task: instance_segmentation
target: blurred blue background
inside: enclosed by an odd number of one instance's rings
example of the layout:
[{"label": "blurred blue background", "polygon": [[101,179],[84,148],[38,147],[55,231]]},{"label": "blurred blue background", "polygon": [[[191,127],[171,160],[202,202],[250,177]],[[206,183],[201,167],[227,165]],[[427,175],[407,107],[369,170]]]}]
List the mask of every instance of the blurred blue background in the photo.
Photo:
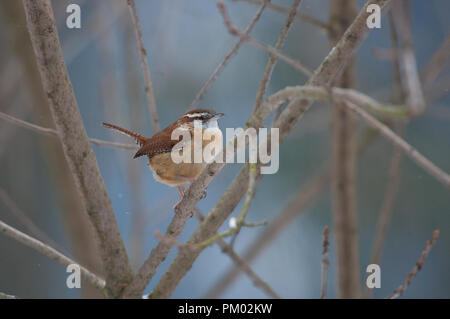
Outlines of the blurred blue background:
[{"label": "blurred blue background", "polygon": [[[122,142],[133,142],[100,126],[104,120],[149,136],[153,135],[133,28],[125,0],[68,1],[58,0],[53,5],[65,59],[86,130],[90,137]],[[154,0],[150,1],[136,0],[161,124],[163,128],[186,111],[198,91],[237,39],[228,34],[214,0]],[[415,263],[434,229],[440,229],[441,235],[420,273],[404,294],[404,298],[450,298],[450,192],[408,159],[403,156],[399,188],[381,262],[382,286],[373,293],[377,299],[388,295],[402,282]],[[132,160],[133,152],[94,146],[94,151],[134,268],[138,268],[158,242],[153,234],[155,230],[164,232],[173,215],[172,206],[179,200],[177,191],[155,181],[144,158]],[[40,143],[47,138],[0,120],[0,186],[42,231],[72,254],[72,244],[67,234],[67,226],[55,188],[59,187],[50,176],[52,168]],[[331,225],[331,195],[328,189],[305,212],[286,227],[251,264],[252,268],[284,298],[316,298],[320,296],[322,233],[324,225]],[[331,154],[331,119],[329,105],[315,103],[280,148],[280,169],[277,174],[265,176],[259,185],[248,215],[248,221],[272,220],[305,183],[329,166]],[[5,236],[0,236],[0,291],[26,298],[78,298],[81,291],[67,289],[65,282],[67,274],[62,266]],[[220,124],[222,128],[243,126],[251,111],[268,54],[248,44],[244,44],[207,92],[200,105],[226,114]],[[386,190],[389,164],[393,149],[390,142],[379,136],[358,160],[357,199],[360,241],[361,274],[365,277],[365,268],[369,261],[376,223]],[[435,93],[440,95],[420,118],[415,119],[406,126],[405,139],[445,171],[450,172],[450,99],[448,95],[449,70],[448,66],[428,94]],[[24,23],[6,20],[5,0],[0,0],[0,42],[2,46],[0,55],[1,111],[35,123],[40,117],[32,106],[34,101],[23,79],[28,75],[11,43],[11,31],[27,29]],[[357,53],[356,88],[382,101],[391,100],[393,87],[392,62],[374,57],[372,50],[391,47],[388,20],[384,14],[381,29],[372,31]],[[418,65],[421,70],[450,32],[450,2],[443,0],[418,1],[413,1],[413,38]],[[177,298],[201,298],[233,264],[216,244],[202,253],[174,293]],[[296,20],[282,51],[314,71],[328,52],[328,39],[324,33],[304,21]],[[251,35],[269,45],[274,45],[285,19],[285,14],[266,9]],[[206,199],[199,202],[199,208],[205,214],[212,208],[243,164],[230,164],[225,167],[209,186]],[[307,78],[283,62],[278,62],[267,90],[269,95],[286,86],[299,85]],[[232,298],[266,298],[245,275],[241,275],[221,297]],[[232,20],[243,31],[259,7],[245,2],[225,1]],[[328,17],[328,0],[303,0],[300,10],[326,22]],[[70,30],[65,26],[66,6],[70,3],[80,3],[83,28]],[[328,297],[336,297],[336,266],[333,231],[331,227],[331,242]],[[264,229],[250,228],[242,231],[236,242],[236,251],[241,254]],[[0,201],[0,219],[25,231],[4,203]],[[147,288],[147,294],[160,278],[177,252],[174,248]],[[199,224],[191,217],[179,241],[186,241]],[[274,1],[289,8],[293,1]],[[362,122],[357,130],[362,133],[366,127]],[[437,92],[432,89],[443,83]],[[232,215],[237,216],[241,206]]]}]

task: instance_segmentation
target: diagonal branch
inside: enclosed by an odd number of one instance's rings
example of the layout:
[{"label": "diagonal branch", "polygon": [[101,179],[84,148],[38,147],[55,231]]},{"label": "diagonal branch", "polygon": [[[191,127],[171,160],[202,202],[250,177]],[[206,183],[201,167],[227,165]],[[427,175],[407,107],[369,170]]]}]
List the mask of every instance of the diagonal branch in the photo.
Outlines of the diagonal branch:
[{"label": "diagonal branch", "polygon": [[222,2],[218,2],[217,5],[223,17],[224,23],[228,30],[231,34],[238,37],[260,49],[266,51],[279,59],[284,61],[289,64],[296,69],[308,76],[312,75],[311,71],[297,61],[281,53],[276,49],[261,42],[238,30],[233,24],[229,16],[224,3]]},{"label": "diagonal branch", "polygon": [[101,257],[106,277],[106,291],[109,296],[115,297],[131,279],[133,275],[125,249],[115,217],[112,205],[104,184],[82,120],[63,58],[54,16],[50,0],[35,1],[31,0],[23,0],[26,14],[27,24],[44,90],[55,122],[58,135],[62,144],[65,157],[76,182],[83,206],[86,210],[99,239]]},{"label": "diagonal branch", "polygon": [[400,297],[405,291],[409,286],[414,278],[416,277],[418,273],[422,268],[427,257],[431,249],[436,242],[439,236],[439,230],[435,230],[432,235],[430,239],[426,242],[426,246],[418,260],[412,270],[408,273],[404,283],[394,290],[392,294],[386,297],[386,299],[394,299]]},{"label": "diagonal branch", "polygon": [[[358,219],[356,205],[356,169],[357,165],[356,130],[355,120],[350,111],[331,97],[330,102],[333,106],[332,111],[332,170],[333,174],[332,195],[333,211],[332,215],[337,257],[337,276],[338,294],[340,298],[359,298],[360,277]],[[357,4],[355,0],[332,0],[329,7],[329,19],[330,31],[328,35],[331,49],[342,36],[357,14]],[[343,71],[341,76],[336,79],[336,86],[344,88],[350,88],[354,86],[355,64],[353,58]]]},{"label": "diagonal branch", "polygon": [[135,29],[141,63],[145,84],[145,90],[148,102],[149,107],[149,111],[151,115],[153,131],[156,133],[160,130],[158,115],[150,74],[150,69],[147,60],[147,52],[144,47],[140,25],[136,10],[136,8],[134,0],[127,0],[127,2],[130,12]]},{"label": "diagonal branch", "polygon": [[[296,18],[317,27],[322,31],[327,32],[329,32],[329,26],[325,23],[314,17],[304,13],[300,12],[296,12],[295,17]],[[290,10],[290,9],[281,5],[270,3],[269,8],[275,11],[286,14],[289,14]],[[231,0],[237,2],[239,1],[257,5],[261,4],[262,0]]]},{"label": "diagonal branch", "polygon": [[[30,247],[36,250],[46,256],[54,260],[67,267],[72,264],[80,264],[60,253],[60,252],[44,243],[27,235],[12,227],[0,221],[0,232],[20,242],[25,245]],[[103,290],[105,287],[105,281],[94,274],[84,267],[80,265],[80,270],[83,276],[93,284],[96,288]]]},{"label": "diagonal branch", "polygon": [[26,229],[29,232],[38,239],[42,241],[46,244],[55,247],[61,251],[65,251],[47,235],[27,216],[17,205],[10,197],[4,189],[0,187],[0,199],[5,205],[9,210],[20,222]]},{"label": "diagonal branch", "polygon": [[[291,223],[293,219],[305,211],[305,209],[311,205],[328,186],[330,182],[330,173],[328,171],[320,173],[305,185],[299,188],[293,198],[276,216],[256,239],[250,244],[241,257],[243,261],[249,264],[255,259],[272,240],[278,236],[285,227]],[[205,298],[218,298],[235,280],[240,275],[240,270],[237,266],[233,266],[229,271],[227,271],[219,281],[213,285],[211,289],[207,293]]]},{"label": "diagonal branch", "polygon": [[[34,124],[28,122],[14,117],[5,113],[0,112],[0,118],[9,122],[15,125],[31,130],[40,134],[54,136],[58,137],[58,133],[55,129],[47,128]],[[126,144],[114,142],[111,142],[93,138],[89,138],[90,143],[97,145],[102,146],[132,150],[136,150],[137,146],[133,144]]]},{"label": "diagonal branch", "polygon": [[447,64],[450,63],[450,34],[446,36],[444,41],[438,50],[434,53],[432,57],[425,67],[422,72],[421,79],[422,77],[422,83],[424,91],[428,91],[431,87],[433,83]]},{"label": "diagonal branch", "polygon": [[[234,265],[248,276],[255,286],[259,288],[270,297],[276,299],[280,299],[280,296],[263,280],[258,276],[244,260],[240,258],[230,245],[226,244],[222,239],[218,239],[217,243],[225,254],[229,256],[234,263]],[[204,217],[197,208],[194,212],[201,223],[204,219]]]},{"label": "diagonal branch", "polygon": [[[230,60],[237,52],[240,47],[245,40],[241,37],[238,41],[219,64],[211,75],[197,94],[190,106],[193,109],[200,101],[203,97],[206,91],[211,85]],[[244,35],[249,35],[256,23],[259,19],[270,0],[264,0],[261,5],[254,17],[250,23],[244,31]]]},{"label": "diagonal branch", "polygon": [[405,97],[406,104],[410,110],[412,115],[417,115],[422,113],[425,108],[425,102],[419,77],[419,73],[417,67],[416,57],[415,57],[411,31],[410,10],[411,2],[408,0],[402,0],[398,1],[394,1],[392,8],[395,19],[392,19],[395,32],[399,41],[398,48],[394,48],[398,52],[397,56],[401,75],[400,80]]},{"label": "diagonal branch", "polygon": [[[250,263],[262,252],[264,248],[278,236],[287,226],[291,224],[292,220],[302,214],[314,202],[318,200],[319,196],[326,191],[331,181],[331,173],[328,169],[324,169],[298,190],[294,197],[294,200],[290,202],[276,215],[274,219],[267,227],[262,234],[257,237],[249,246],[244,253],[242,258],[244,262]],[[217,282],[206,296],[209,298],[216,298],[222,294],[237,278],[240,272],[238,267],[235,266],[230,268],[228,272]],[[358,155],[365,151],[370,144],[374,140],[362,134],[359,140],[358,147]]]},{"label": "diagonal branch", "polygon": [[379,133],[387,138],[398,147],[411,159],[419,166],[421,167],[442,184],[448,188],[450,188],[450,175],[441,169],[420,153],[416,149],[395,133],[387,126],[369,114],[357,105],[352,102],[345,102],[345,105],[364,120],[370,126],[378,131]]},{"label": "diagonal branch", "polygon": [[[258,89],[254,106],[254,110],[258,109],[263,101],[264,95],[266,91],[273,71],[278,60],[274,54],[270,54],[266,67],[264,71],[263,76]],[[287,18],[275,44],[274,49],[278,51],[282,48],[288,33],[293,23],[297,8],[301,5],[301,0],[295,0],[289,11]],[[243,40],[242,36],[239,40]]]}]

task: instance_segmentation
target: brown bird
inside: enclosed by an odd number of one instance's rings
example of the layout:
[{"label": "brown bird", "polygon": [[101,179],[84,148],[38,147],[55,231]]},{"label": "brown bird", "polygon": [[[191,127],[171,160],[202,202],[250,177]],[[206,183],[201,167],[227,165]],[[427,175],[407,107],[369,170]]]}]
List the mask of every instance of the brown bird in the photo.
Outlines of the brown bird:
[{"label": "brown bird", "polygon": [[[192,159],[190,163],[176,163],[172,160],[171,153],[174,147],[183,139],[180,135],[177,139],[172,139],[172,132],[177,129],[186,130],[190,133],[192,142],[194,139],[194,128],[201,128],[203,134],[203,130],[207,128],[220,130],[218,126],[218,119],[224,115],[223,113],[217,113],[213,110],[209,109],[195,109],[186,113],[173,123],[154,135],[150,138],[112,124],[106,123],[101,123],[106,127],[111,128],[133,138],[141,146],[134,156],[136,158],[146,155],[149,161],[149,167],[153,172],[154,178],[160,182],[173,187],[177,187],[182,199],[184,195],[183,185],[196,179],[199,175],[207,163],[203,162],[199,163],[195,163]],[[191,157],[194,158],[194,143],[182,143],[182,149],[191,148]],[[202,145],[203,147],[212,142],[213,139],[206,140],[202,138]]]}]

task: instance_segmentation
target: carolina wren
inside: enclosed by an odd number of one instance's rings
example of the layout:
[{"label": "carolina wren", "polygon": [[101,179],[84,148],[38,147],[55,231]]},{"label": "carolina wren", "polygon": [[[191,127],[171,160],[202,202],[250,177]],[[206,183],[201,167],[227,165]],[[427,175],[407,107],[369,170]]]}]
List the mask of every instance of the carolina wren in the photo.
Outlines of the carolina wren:
[{"label": "carolina wren", "polygon": [[[148,165],[153,172],[154,178],[158,181],[167,185],[177,188],[182,199],[184,194],[183,189],[183,185],[196,179],[206,165],[206,162],[194,163],[195,161],[176,163],[172,160],[171,153],[174,147],[183,139],[178,135],[178,139],[172,139],[172,132],[177,129],[185,130],[189,132],[191,137],[190,141],[194,141],[194,132],[195,128],[201,128],[202,134],[205,129],[216,129],[220,131],[217,120],[225,114],[217,113],[213,110],[209,109],[195,109],[186,113],[173,123],[154,135],[150,138],[125,129],[109,123],[101,123],[106,127],[114,129],[124,134],[133,138],[141,146],[134,156],[134,158],[146,155],[149,161]],[[185,148],[191,148],[191,153],[194,154],[194,143],[190,142],[182,147]],[[202,138],[202,148],[213,141],[211,140],[206,140]]]}]

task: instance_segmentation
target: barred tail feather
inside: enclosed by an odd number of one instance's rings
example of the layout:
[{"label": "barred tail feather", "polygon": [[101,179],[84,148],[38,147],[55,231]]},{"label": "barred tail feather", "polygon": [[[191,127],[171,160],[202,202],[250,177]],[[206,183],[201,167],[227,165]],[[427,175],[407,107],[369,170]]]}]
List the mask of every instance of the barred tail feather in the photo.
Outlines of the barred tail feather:
[{"label": "barred tail feather", "polygon": [[131,137],[135,139],[138,144],[142,145],[148,138],[144,136],[128,130],[112,124],[103,122],[102,125],[108,128],[110,128],[118,131],[121,133]]}]

